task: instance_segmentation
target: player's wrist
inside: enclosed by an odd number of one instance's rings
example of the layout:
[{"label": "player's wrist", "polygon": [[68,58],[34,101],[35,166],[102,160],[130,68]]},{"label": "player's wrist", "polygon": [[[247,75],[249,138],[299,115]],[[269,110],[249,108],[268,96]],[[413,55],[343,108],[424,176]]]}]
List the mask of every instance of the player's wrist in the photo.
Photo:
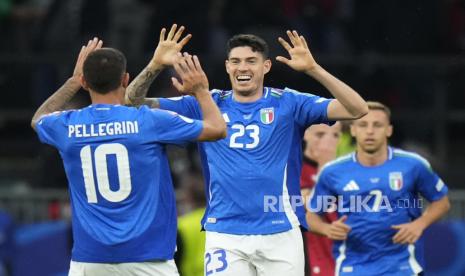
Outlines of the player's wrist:
[{"label": "player's wrist", "polygon": [[413,221],[412,223],[417,227],[421,229],[421,231],[422,231],[428,227],[430,225],[426,222],[424,217],[419,217],[419,218]]},{"label": "player's wrist", "polygon": [[322,226],[321,233],[326,237],[331,239],[331,224],[325,223],[323,223]]},{"label": "player's wrist", "polygon": [[197,88],[199,89],[195,89],[192,91],[192,95],[198,99],[199,98],[208,96],[209,98],[210,96],[210,94],[208,88]]},{"label": "player's wrist", "polygon": [[72,87],[76,89],[80,89],[82,86],[81,81],[79,76],[73,75],[73,76],[69,78],[66,82],[66,84],[71,86]]},{"label": "player's wrist", "polygon": [[166,66],[167,65],[164,65],[158,61],[156,60],[151,60],[147,67],[146,67],[150,72],[154,72],[159,70],[163,70]]},{"label": "player's wrist", "polygon": [[309,66],[309,67],[304,70],[304,73],[308,75],[313,77],[314,76],[322,72],[323,70],[323,68],[318,64],[316,63]]}]

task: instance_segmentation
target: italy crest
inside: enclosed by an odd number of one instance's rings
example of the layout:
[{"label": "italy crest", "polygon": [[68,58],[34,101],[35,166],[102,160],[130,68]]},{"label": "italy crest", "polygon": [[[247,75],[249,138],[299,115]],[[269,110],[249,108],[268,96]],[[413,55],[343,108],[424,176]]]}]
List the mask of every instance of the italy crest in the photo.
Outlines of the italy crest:
[{"label": "italy crest", "polygon": [[260,118],[262,123],[267,124],[271,124],[274,120],[274,108],[272,107],[268,108],[264,108],[260,109]]},{"label": "italy crest", "polygon": [[402,188],[403,184],[403,177],[401,172],[393,172],[389,173],[389,180],[390,188],[395,191],[399,191]]}]

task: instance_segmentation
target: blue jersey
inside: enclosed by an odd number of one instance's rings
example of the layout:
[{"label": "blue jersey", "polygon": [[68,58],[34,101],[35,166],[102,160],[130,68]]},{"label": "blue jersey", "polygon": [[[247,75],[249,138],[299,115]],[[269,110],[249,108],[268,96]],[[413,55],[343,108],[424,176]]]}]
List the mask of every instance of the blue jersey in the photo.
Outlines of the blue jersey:
[{"label": "blue jersey", "polygon": [[[299,182],[301,169],[301,142],[303,133],[310,124],[328,123],[327,108],[330,101],[314,95],[301,93],[288,89],[282,90],[265,87],[262,98],[252,103],[239,103],[234,100],[232,91],[213,91],[212,95],[226,122],[228,131],[227,138],[214,142],[202,142],[199,146],[207,189],[207,209],[201,225],[208,231],[235,234],[268,234],[286,231],[299,225],[306,227],[304,206],[298,203],[301,199]],[[192,96],[167,99],[160,99],[160,108],[172,110],[189,117],[200,119],[202,115],[198,104]]]},{"label": "blue jersey", "polygon": [[183,117],[173,112],[158,110],[152,110],[146,107],[136,108],[114,105],[97,104],[78,110],[58,112],[42,117],[35,127],[41,141],[57,148],[63,160],[68,180],[72,207],[72,225],[74,241],[72,256],[73,261],[101,263],[136,262],[151,260],[165,260],[173,258],[176,240],[176,214],[174,192],[164,145],[168,143],[177,144],[196,139],[202,131],[202,122]]},{"label": "blue jersey", "polygon": [[428,162],[417,154],[388,147],[388,158],[382,165],[367,167],[362,165],[357,161],[355,153],[347,155],[327,164],[320,173],[310,204],[311,209],[318,213],[324,212],[327,203],[336,199],[338,215],[348,215],[346,223],[352,228],[346,241],[340,242],[334,242],[334,254],[336,261],[336,275],[378,275],[413,275],[422,271],[422,267],[415,257],[415,245],[409,245],[393,244],[392,239],[397,232],[391,226],[410,222],[421,216],[421,208],[423,203],[420,195],[429,201],[437,201],[447,194],[448,189],[439,177],[432,170]]}]

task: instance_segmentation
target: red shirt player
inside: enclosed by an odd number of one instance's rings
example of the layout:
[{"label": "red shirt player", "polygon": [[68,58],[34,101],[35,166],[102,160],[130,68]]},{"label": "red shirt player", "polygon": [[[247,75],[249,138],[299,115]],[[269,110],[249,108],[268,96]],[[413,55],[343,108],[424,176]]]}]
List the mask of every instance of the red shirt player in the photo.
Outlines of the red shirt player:
[{"label": "red shirt player", "polygon": [[[318,171],[325,163],[335,159],[337,146],[341,132],[341,127],[339,122],[331,127],[323,124],[319,125],[313,125],[306,130],[304,137],[305,144],[304,159],[300,181],[301,185],[302,194],[307,202],[313,188],[315,184]],[[307,255],[308,271],[307,275],[324,276],[334,276],[335,262],[332,253],[332,241],[325,237],[307,231],[304,235],[306,255]],[[329,223],[337,219],[337,214],[335,213],[326,213],[325,218]]]}]

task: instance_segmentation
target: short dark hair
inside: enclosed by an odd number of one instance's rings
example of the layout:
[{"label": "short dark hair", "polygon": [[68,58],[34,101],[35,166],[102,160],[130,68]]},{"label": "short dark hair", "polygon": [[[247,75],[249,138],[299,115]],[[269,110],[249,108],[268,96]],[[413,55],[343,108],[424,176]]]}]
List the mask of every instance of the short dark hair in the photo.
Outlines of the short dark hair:
[{"label": "short dark hair", "polygon": [[255,35],[249,34],[239,34],[234,36],[230,39],[229,40],[227,44],[227,52],[228,58],[232,49],[236,48],[237,47],[245,47],[247,46],[251,48],[253,52],[257,52],[261,53],[264,58],[264,59],[268,59],[269,51],[268,45],[267,44],[264,39]]},{"label": "short dark hair", "polygon": [[105,94],[118,88],[121,84],[122,78],[126,71],[126,59],[123,53],[113,48],[101,48],[103,49],[98,49],[90,53],[83,64],[83,74],[89,88],[100,94]]}]

